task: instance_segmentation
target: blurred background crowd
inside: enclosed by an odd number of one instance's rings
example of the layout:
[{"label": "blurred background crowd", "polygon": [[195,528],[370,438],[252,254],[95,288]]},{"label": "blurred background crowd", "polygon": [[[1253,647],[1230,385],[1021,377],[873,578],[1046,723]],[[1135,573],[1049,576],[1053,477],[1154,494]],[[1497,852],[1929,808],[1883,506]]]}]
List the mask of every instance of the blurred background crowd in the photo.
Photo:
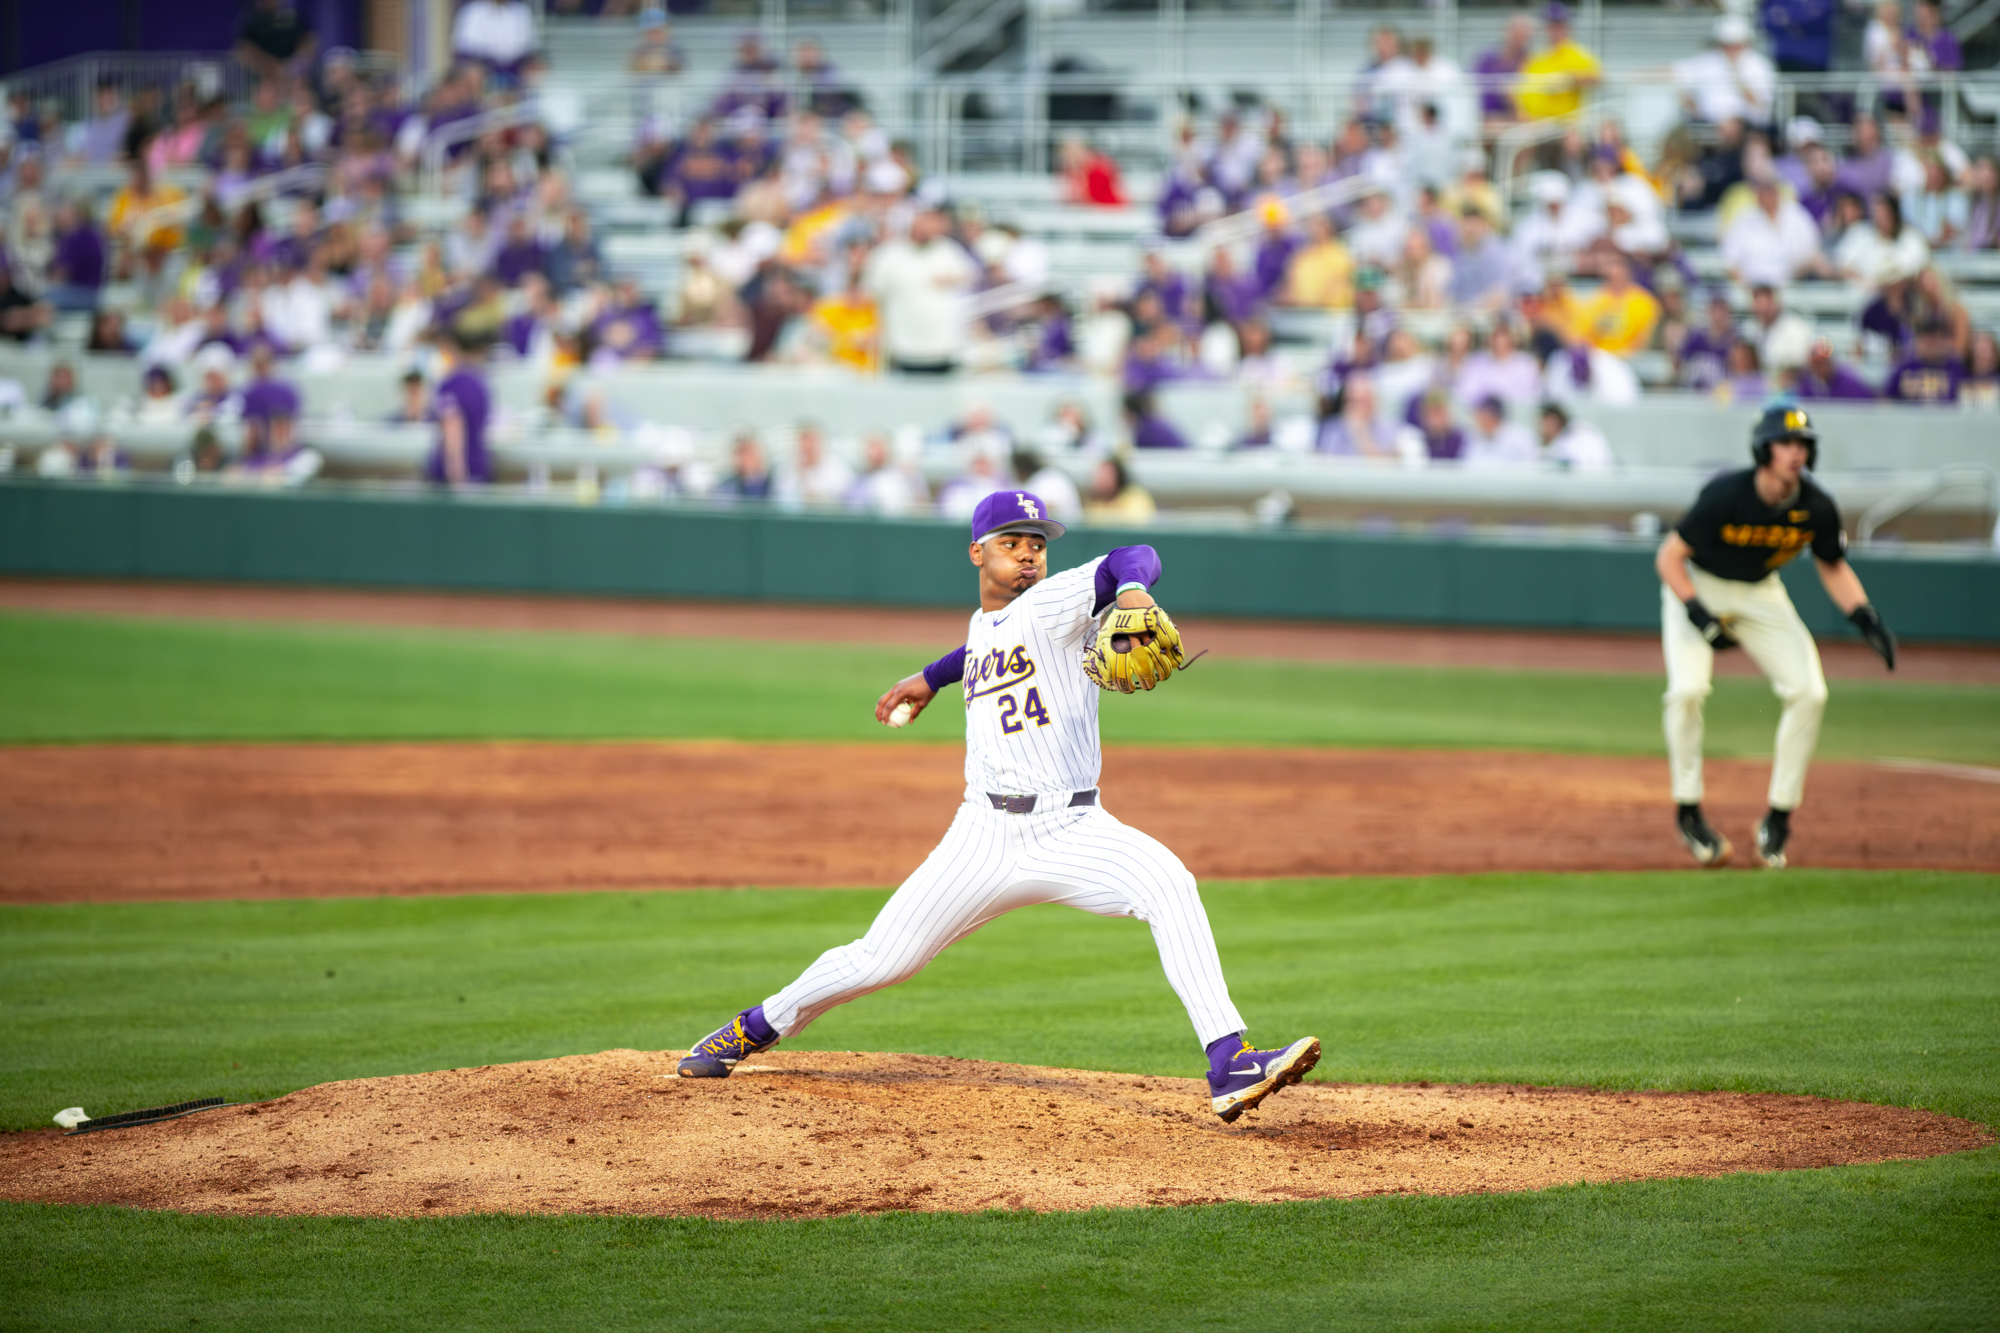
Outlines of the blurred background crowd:
[{"label": "blurred background crowd", "polygon": [[[1425,11],[1387,12],[1316,78],[1312,116],[1248,88],[1171,98],[1132,154],[1111,75],[1058,78],[1035,101],[1013,170],[960,170],[911,107],[911,85],[848,75],[819,36],[652,8],[466,0],[430,60],[321,44],[305,9],[254,0],[226,57],[9,77],[0,137],[0,343],[41,358],[0,360],[0,407],[55,428],[0,449],[0,465],[51,477],[134,467],[134,442],[175,435],[174,468],[298,484],[357,465],[314,437],[313,419],[421,430],[423,476],[458,486],[497,478],[495,443],[554,431],[647,445],[649,462],[615,478],[625,493],[843,504],[884,513],[967,512],[988,489],[1026,481],[1074,512],[1151,513],[1132,460],[1157,449],[1315,454],[1402,467],[1612,469],[1620,458],[1591,413],[1655,396],[1754,404],[1772,395],[1975,411],[2000,409],[2000,171],[1993,152],[2000,97],[1976,76],[1939,0],[1851,9],[1826,0],[1778,0],[1701,15],[1687,49],[1651,54],[1645,135],[1625,122],[1614,69],[1563,3],[1499,14],[1495,39],[1462,63],[1443,51]],[[1032,423],[969,400],[939,420],[890,416],[833,440],[812,417],[773,422],[749,390],[732,429],[675,418],[673,390],[627,391],[649,366],[742,364],[896,383],[1047,381],[1062,386]],[[1177,421],[1163,403],[1189,385],[1231,386],[1242,408],[1226,429]],[[584,78],[563,78],[562,30],[589,59]],[[380,394],[314,399],[364,374]],[[918,464],[941,444],[955,449],[951,476]],[[128,381],[78,370],[129,357]]]}]

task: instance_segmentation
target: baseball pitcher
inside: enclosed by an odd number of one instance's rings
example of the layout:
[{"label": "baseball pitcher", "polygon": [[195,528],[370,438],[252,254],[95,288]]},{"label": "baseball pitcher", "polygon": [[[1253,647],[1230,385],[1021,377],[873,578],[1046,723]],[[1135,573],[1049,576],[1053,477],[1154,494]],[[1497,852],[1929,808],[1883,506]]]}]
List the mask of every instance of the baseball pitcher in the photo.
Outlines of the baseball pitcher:
[{"label": "baseball pitcher", "polygon": [[1799,807],[1828,692],[1815,642],[1793,605],[1776,570],[1809,547],[1828,595],[1893,671],[1897,645],[1844,556],[1845,542],[1834,500],[1806,474],[1816,462],[1817,434],[1806,412],[1794,404],[1781,404],[1765,409],[1751,433],[1755,468],[1726,474],[1708,484],[1659,549],[1655,563],[1662,582],[1663,634],[1668,686],[1664,699],[1664,723],[1680,835],[1699,865],[1716,868],[1730,861],[1733,844],[1709,825],[1702,811],[1703,702],[1711,691],[1715,651],[1741,646],[1766,675],[1783,707],[1777,731],[1767,811],[1753,831],[1757,855],[1766,867],[1784,867],[1792,812]]},{"label": "baseball pitcher", "polygon": [[828,950],[789,985],[701,1040],[677,1066],[682,1077],[726,1077],[740,1060],[799,1032],[832,1008],[912,977],[943,949],[1008,911],[1054,902],[1100,915],[1135,917],[1149,924],[1166,974],[1208,1052],[1212,1110],[1228,1123],[1315,1067],[1321,1044],[1308,1036],[1276,1049],[1252,1049],[1229,993],[1195,878],[1166,846],[1115,819],[1100,803],[1099,692],[1151,690],[1185,664],[1178,631],[1148,593],[1162,567],[1152,547],[1125,547],[1058,575],[1048,576],[1047,543],[1066,531],[1031,492],[1003,491],[984,499],[973,516],[970,561],[977,569],[980,600],[964,645],[890,688],[876,704],[877,721],[900,726],[921,712],[946,684],[962,682],[967,743],[965,799],[941,843],[891,897],[862,939]]}]

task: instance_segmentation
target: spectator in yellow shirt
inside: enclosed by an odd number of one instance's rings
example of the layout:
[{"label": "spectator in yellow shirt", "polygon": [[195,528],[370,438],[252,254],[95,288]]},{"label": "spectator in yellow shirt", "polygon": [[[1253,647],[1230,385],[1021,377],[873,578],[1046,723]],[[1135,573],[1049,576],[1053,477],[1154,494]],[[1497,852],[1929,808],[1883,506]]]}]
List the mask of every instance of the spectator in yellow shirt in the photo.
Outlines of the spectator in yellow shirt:
[{"label": "spectator in yellow shirt", "polygon": [[148,275],[157,275],[166,255],[181,246],[185,236],[178,223],[146,220],[154,210],[185,201],[185,192],[170,183],[155,181],[143,153],[131,159],[129,181],[114,197],[107,216],[107,226],[118,244],[117,268],[120,277],[129,277],[135,261],[143,265]]},{"label": "spectator in yellow shirt", "polygon": [[1526,60],[1521,69],[1515,99],[1521,118],[1530,121],[1573,115],[1581,108],[1584,96],[1602,80],[1602,69],[1596,57],[1570,39],[1571,12],[1565,3],[1550,3],[1544,11],[1546,46]]},{"label": "spectator in yellow shirt", "polygon": [[1155,518],[1157,507],[1151,494],[1133,478],[1124,461],[1115,455],[1108,455],[1098,462],[1085,503],[1086,516],[1093,522],[1132,524],[1143,524]]},{"label": "spectator in yellow shirt", "polygon": [[881,322],[879,308],[863,288],[861,280],[862,268],[857,264],[850,267],[849,280],[842,291],[822,297],[813,304],[807,316],[809,337],[816,346],[834,361],[862,373],[874,373],[879,364]]},{"label": "spectator in yellow shirt", "polygon": [[1307,219],[1308,242],[1295,253],[1290,262],[1283,299],[1286,305],[1314,308],[1348,309],[1352,307],[1355,262],[1350,252],[1336,235],[1330,218],[1324,214],[1314,214]]},{"label": "spectator in yellow shirt", "polygon": [[1660,303],[1652,294],[1632,281],[1629,263],[1615,253],[1602,260],[1604,281],[1598,291],[1579,303],[1573,319],[1576,336],[1599,349],[1624,357],[1649,345],[1651,334],[1661,315]]}]

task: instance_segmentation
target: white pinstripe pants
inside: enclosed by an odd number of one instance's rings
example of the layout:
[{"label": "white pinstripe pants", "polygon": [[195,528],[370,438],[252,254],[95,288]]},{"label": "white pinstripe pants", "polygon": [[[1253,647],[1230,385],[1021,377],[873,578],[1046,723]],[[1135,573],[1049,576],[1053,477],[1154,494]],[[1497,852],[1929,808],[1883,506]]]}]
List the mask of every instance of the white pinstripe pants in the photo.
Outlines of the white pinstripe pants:
[{"label": "white pinstripe pants", "polygon": [[829,1009],[912,977],[943,949],[1008,911],[1036,904],[1061,904],[1104,916],[1132,916],[1150,925],[1167,978],[1186,1007],[1202,1046],[1246,1027],[1230,1000],[1210,926],[1193,876],[1173,853],[1145,833],[1132,829],[1098,807],[1057,807],[1022,816],[994,810],[976,793],[959,811],[941,843],[891,897],[862,939],[825,951],[796,981],[762,1003],[765,1019],[783,1036],[794,1036]]},{"label": "white pinstripe pants", "polygon": [[[1772,808],[1790,811],[1799,807],[1829,692],[1814,639],[1791,602],[1780,577],[1774,573],[1755,583],[1724,579],[1697,568],[1688,570],[1701,601],[1715,614],[1770,681],[1783,707],[1776,734],[1768,801]],[[1704,702],[1711,692],[1715,651],[1689,621],[1683,604],[1663,585],[1663,641],[1669,687],[1664,696],[1664,722],[1674,801],[1684,804],[1699,803],[1703,797]]]}]

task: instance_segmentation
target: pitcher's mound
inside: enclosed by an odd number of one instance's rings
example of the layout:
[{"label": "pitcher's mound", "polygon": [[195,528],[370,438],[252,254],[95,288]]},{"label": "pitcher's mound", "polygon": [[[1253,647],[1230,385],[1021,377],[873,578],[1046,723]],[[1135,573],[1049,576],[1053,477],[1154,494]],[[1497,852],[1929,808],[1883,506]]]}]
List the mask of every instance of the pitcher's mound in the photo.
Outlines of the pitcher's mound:
[{"label": "pitcher's mound", "polygon": [[1231,1127],[1211,1115],[1203,1082],[894,1054],[768,1052],[726,1080],[675,1079],[673,1054],[617,1050],[588,1056],[320,1085],[262,1105],[217,1110],[154,1126],[65,1138],[53,1132],[9,1136],[0,1146],[0,1198],[252,1214],[415,1214],[427,1212],[594,1212],[766,1217],[888,1210],[1051,1209],[1530,1189],[1554,1184],[1862,1163],[1970,1150],[1992,1142],[1975,1124],[1919,1110],[1781,1095],[1620,1093],[1504,1086],[1380,1086],[1309,1083],[1288,1089]]}]

